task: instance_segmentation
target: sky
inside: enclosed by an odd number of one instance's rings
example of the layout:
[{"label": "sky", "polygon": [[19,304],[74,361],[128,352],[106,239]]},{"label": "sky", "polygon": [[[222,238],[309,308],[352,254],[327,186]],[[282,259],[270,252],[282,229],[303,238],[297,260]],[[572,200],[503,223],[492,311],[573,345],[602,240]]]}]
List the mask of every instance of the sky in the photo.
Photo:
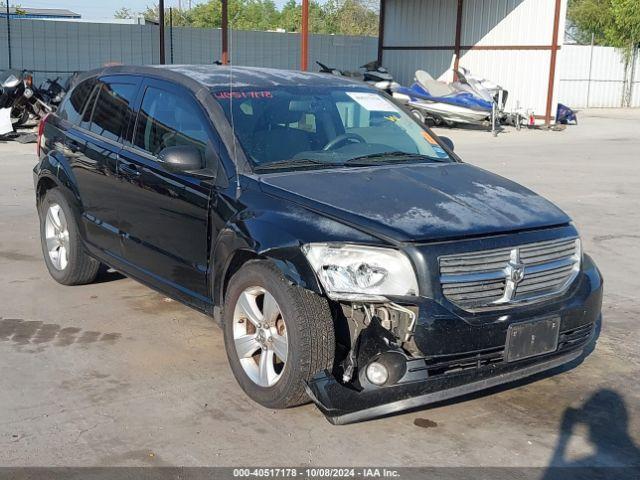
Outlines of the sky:
[{"label": "sky", "polygon": [[[85,19],[98,19],[113,18],[113,13],[118,9],[125,6],[135,11],[140,11],[145,10],[146,6],[154,4],[158,0],[10,0],[10,5],[17,4],[23,7],[42,8],[59,8],[68,9],[80,14]],[[181,3],[183,8],[187,7],[190,0],[165,0],[165,8],[176,7]],[[276,5],[279,7],[286,2],[284,0],[275,0]],[[201,3],[202,0],[192,0],[192,4]]]}]

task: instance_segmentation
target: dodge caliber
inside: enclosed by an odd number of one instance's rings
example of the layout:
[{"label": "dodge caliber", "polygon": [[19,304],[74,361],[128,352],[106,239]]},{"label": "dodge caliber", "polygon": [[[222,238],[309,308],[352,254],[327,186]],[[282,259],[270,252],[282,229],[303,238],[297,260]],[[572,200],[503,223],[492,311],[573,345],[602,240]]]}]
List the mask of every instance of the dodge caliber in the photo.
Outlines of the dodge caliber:
[{"label": "dodge caliber", "polygon": [[437,136],[386,95],[352,79],[262,68],[201,66],[156,67],[117,66],[89,72],[77,79],[58,111],[40,122],[34,179],[44,260],[52,278],[66,286],[91,283],[102,267],[110,267],[215,318],[223,330],[229,365],[241,388],[257,403],[270,408],[286,408],[312,400],[332,423],[340,424],[381,416],[520,379],[577,360],[588,352],[600,320],[603,281],[592,259],[584,253],[579,235],[570,218],[552,203],[516,183],[465,163],[454,153],[452,141]]}]

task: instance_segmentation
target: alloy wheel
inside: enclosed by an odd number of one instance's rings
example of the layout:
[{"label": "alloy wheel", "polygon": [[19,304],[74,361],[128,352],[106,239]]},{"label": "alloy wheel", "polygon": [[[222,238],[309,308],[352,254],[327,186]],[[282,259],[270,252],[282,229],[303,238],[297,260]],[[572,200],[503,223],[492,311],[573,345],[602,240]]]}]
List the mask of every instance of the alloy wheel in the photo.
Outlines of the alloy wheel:
[{"label": "alloy wheel", "polygon": [[280,308],[275,299],[267,290],[261,287],[249,287],[240,294],[234,310],[233,321],[233,337],[237,356],[242,367],[247,376],[256,384],[262,387],[271,387],[277,383],[281,377],[288,357],[288,342],[287,327]]},{"label": "alloy wheel", "polygon": [[50,205],[47,211],[45,221],[45,238],[49,257],[54,268],[61,271],[67,267],[69,259],[69,233],[67,220],[64,212],[60,205],[55,203]]}]

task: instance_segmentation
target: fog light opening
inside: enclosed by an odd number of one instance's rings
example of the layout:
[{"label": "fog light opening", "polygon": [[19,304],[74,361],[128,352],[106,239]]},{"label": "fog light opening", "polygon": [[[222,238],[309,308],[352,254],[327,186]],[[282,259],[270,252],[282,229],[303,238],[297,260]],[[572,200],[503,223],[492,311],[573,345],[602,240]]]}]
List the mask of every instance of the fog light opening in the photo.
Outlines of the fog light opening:
[{"label": "fog light opening", "polygon": [[366,374],[367,378],[372,384],[380,386],[386,383],[389,378],[389,372],[386,366],[381,363],[373,361],[369,364],[366,369]]}]

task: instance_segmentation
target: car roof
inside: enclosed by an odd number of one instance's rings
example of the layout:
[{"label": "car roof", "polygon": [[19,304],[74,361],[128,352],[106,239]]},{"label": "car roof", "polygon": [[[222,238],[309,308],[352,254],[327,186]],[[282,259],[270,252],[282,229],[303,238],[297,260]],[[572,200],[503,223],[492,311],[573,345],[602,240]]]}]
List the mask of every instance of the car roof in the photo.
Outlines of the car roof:
[{"label": "car roof", "polygon": [[249,87],[264,87],[283,86],[344,85],[363,84],[346,78],[324,73],[306,72],[302,71],[257,67],[218,65],[166,65],[162,66],[154,66],[154,68],[163,69],[181,73],[211,88],[229,88],[230,79],[234,80],[231,85],[238,88]]},{"label": "car roof", "polygon": [[120,65],[106,67],[86,73],[90,75],[133,74],[166,78],[173,81],[180,81],[180,75],[210,89],[228,89],[230,85],[234,88],[267,88],[279,86],[355,86],[368,88],[365,83],[343,77],[323,73],[256,67],[219,65],[159,65],[141,66]]}]

